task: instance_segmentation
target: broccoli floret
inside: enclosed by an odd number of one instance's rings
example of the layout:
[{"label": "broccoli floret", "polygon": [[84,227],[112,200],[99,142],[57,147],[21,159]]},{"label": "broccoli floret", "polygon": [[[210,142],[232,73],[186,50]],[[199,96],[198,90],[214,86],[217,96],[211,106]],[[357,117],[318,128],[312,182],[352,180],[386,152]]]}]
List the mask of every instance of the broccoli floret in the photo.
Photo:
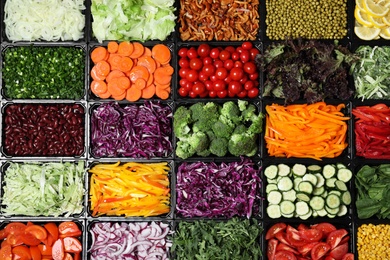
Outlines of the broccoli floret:
[{"label": "broccoli floret", "polygon": [[209,150],[210,150],[211,153],[217,156],[221,157],[225,156],[228,150],[228,139],[224,138],[216,138],[211,141]]},{"label": "broccoli floret", "polygon": [[195,132],[206,132],[211,129],[211,125],[218,120],[219,114],[219,107],[216,103],[212,102],[209,102],[205,104],[200,102],[192,105],[189,108],[192,113],[192,118],[194,122],[192,130]]},{"label": "broccoli floret", "polygon": [[201,157],[205,157],[209,156],[211,152],[209,151],[211,150],[207,149],[200,152],[197,152],[196,154]]},{"label": "broccoli floret", "polygon": [[205,133],[201,132],[195,132],[197,133],[193,133],[188,139],[187,137],[187,141],[194,150],[196,152],[201,152],[208,149],[209,144],[209,140],[207,135]]},{"label": "broccoli floret", "polygon": [[249,104],[246,109],[242,112],[243,121],[246,123],[250,123],[249,127],[248,128],[248,133],[253,134],[258,134],[262,132],[262,127],[263,119],[264,115],[261,113],[256,113],[256,109],[255,105],[251,104]]},{"label": "broccoli floret", "polygon": [[240,111],[244,111],[246,108],[248,104],[248,101],[242,100],[238,100],[237,105],[238,103],[238,107]]},{"label": "broccoli floret", "polygon": [[221,109],[220,112],[220,117],[222,117],[232,122],[236,125],[237,124],[241,122],[241,113],[237,104],[236,103],[232,101],[228,101],[223,104]]},{"label": "broccoli floret", "polygon": [[192,120],[191,111],[185,107],[181,106],[176,109],[176,110],[173,117],[173,128],[175,135],[179,138],[187,137],[190,131],[191,130],[189,126],[192,122]]},{"label": "broccoli floret", "polygon": [[232,125],[227,122],[221,121],[223,120],[218,120],[212,125],[212,129],[216,137],[218,137],[229,138],[233,132],[234,128],[234,125]]},{"label": "broccoli floret", "polygon": [[210,142],[216,138],[216,136],[212,130],[207,131],[206,133],[208,137]]},{"label": "broccoli floret", "polygon": [[247,131],[247,127],[245,125],[241,124],[237,126],[236,126],[233,132],[233,134],[242,134],[246,132]]},{"label": "broccoli floret", "polygon": [[195,150],[193,148],[187,141],[179,140],[176,144],[176,155],[181,158],[183,159],[187,159],[187,158],[192,156],[195,154]]},{"label": "broccoli floret", "polygon": [[228,152],[235,156],[240,156],[244,155],[249,157],[255,155],[257,151],[258,147],[257,146],[257,135],[248,133],[245,133],[241,134],[233,134],[230,139],[228,143]]}]

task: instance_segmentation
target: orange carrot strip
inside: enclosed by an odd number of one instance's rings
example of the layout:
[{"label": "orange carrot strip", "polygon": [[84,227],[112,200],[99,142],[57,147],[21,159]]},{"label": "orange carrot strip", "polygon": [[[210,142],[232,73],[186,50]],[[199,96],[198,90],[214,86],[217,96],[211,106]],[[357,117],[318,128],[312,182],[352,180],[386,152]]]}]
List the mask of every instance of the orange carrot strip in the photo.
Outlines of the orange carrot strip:
[{"label": "orange carrot strip", "polygon": [[144,54],[145,49],[143,45],[144,44],[142,44],[138,42],[133,42],[134,49],[131,55],[130,54],[130,58],[136,59],[140,57]]},{"label": "orange carrot strip", "polygon": [[107,45],[107,51],[112,54],[112,53],[116,53],[117,52],[119,48],[119,44],[115,41],[110,41]]},{"label": "orange carrot strip", "polygon": [[139,89],[134,86],[127,89],[126,93],[126,97],[125,97],[127,101],[133,102],[137,101],[141,98],[142,94],[142,90]]},{"label": "orange carrot strip", "polygon": [[142,90],[142,92],[141,97],[145,99],[149,99],[153,97],[155,94],[156,88],[154,84],[151,84],[149,85]]},{"label": "orange carrot strip", "polygon": [[156,45],[152,47],[152,57],[160,63],[162,64],[166,64],[170,62],[171,58],[171,52],[169,48],[166,45],[162,44],[156,44]]},{"label": "orange carrot strip", "polygon": [[108,58],[108,52],[106,48],[102,46],[101,46],[94,48],[91,52],[91,59],[94,64],[95,64],[100,61],[105,60]]},{"label": "orange carrot strip", "polygon": [[123,41],[118,44],[118,49],[117,53],[123,56],[129,56],[133,53],[134,49],[133,43],[132,43],[128,41]]}]

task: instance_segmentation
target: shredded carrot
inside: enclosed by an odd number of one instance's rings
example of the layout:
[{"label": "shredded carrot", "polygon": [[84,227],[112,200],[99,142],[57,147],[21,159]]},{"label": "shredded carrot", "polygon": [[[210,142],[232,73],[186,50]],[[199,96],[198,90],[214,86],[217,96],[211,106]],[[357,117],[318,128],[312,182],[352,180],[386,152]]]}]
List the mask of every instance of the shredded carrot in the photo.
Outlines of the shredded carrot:
[{"label": "shredded carrot", "polygon": [[346,106],[342,105],[328,105],[324,102],[319,102],[309,105],[308,104],[284,106],[276,104],[266,105],[266,125],[264,137],[269,156],[286,157],[312,158],[318,160],[322,158],[334,158],[340,155],[348,145],[346,141],[347,123],[345,122],[350,117],[345,117],[341,110]]},{"label": "shredded carrot", "polygon": [[122,163],[118,162],[113,164],[107,163],[100,163],[95,165],[89,170],[91,177],[89,197],[91,204],[92,216],[112,216],[139,217],[157,216],[167,214],[170,210],[170,184],[168,176],[170,168],[166,162],[154,163],[142,163],[132,162]]}]

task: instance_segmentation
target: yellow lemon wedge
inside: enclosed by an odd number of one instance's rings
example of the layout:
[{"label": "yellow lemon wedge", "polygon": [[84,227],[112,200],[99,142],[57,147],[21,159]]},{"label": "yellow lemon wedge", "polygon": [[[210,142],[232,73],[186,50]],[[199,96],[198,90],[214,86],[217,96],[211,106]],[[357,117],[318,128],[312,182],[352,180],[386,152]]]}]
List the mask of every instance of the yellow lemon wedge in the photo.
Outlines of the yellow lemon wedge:
[{"label": "yellow lemon wedge", "polygon": [[376,39],[379,35],[381,31],[381,29],[372,27],[373,28],[367,27],[363,27],[365,26],[359,27],[355,26],[354,29],[354,31],[357,36],[358,37],[363,40],[372,40]]},{"label": "yellow lemon wedge", "polygon": [[387,7],[381,3],[379,1],[378,3],[373,0],[363,0],[363,6],[367,13],[374,17],[381,18],[379,17],[384,17],[389,11],[389,7]]},{"label": "yellow lemon wedge", "polygon": [[355,18],[359,23],[360,24],[367,27],[373,27],[373,22],[370,21],[369,16],[368,14],[363,12],[357,7],[356,7],[354,12],[354,16]]}]

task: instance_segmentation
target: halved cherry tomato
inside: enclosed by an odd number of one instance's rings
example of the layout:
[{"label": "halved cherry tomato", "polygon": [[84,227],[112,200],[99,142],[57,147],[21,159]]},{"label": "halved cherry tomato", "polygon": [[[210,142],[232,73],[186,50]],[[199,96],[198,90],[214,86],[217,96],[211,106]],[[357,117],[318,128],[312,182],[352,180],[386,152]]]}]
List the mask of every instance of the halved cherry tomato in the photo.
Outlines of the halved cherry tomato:
[{"label": "halved cherry tomato", "polygon": [[342,239],[348,234],[347,230],[343,229],[337,229],[339,230],[332,231],[328,236],[326,240],[326,243],[330,245],[331,249],[332,249],[339,245]]},{"label": "halved cherry tomato", "polygon": [[319,242],[313,242],[311,243],[306,243],[305,245],[297,247],[298,252],[303,256],[308,256],[311,251]]},{"label": "halved cherry tomato", "polygon": [[46,239],[47,235],[47,232],[45,228],[39,225],[31,225],[27,227],[26,226],[25,232],[33,235],[38,239],[42,240]]},{"label": "halved cherry tomato", "polygon": [[32,260],[40,260],[42,259],[42,255],[39,248],[37,247],[39,246],[31,246],[29,247],[30,253]]},{"label": "halved cherry tomato", "polygon": [[0,259],[5,260],[12,260],[12,250],[11,245],[7,244],[9,245],[6,245],[0,249]]},{"label": "halved cherry tomato", "polygon": [[81,242],[77,239],[73,237],[65,237],[63,240],[63,241],[65,252],[76,253],[78,253],[82,251],[82,246]]},{"label": "halved cherry tomato", "polygon": [[63,259],[65,255],[63,240],[60,238],[55,241],[52,248],[52,256],[54,260],[63,260]]},{"label": "halved cherry tomato", "polygon": [[342,259],[343,260],[354,260],[354,254],[350,253],[348,253],[345,255],[344,256]]},{"label": "halved cherry tomato", "polygon": [[268,241],[267,251],[267,255],[268,259],[275,259],[276,249],[279,243],[276,239],[272,238]]},{"label": "halved cherry tomato", "polygon": [[51,222],[44,224],[44,228],[48,231],[47,232],[53,236],[54,240],[57,240],[59,235],[59,231],[57,225],[55,223]]},{"label": "halved cherry tomato", "polygon": [[348,252],[348,244],[346,243],[342,244],[341,244],[332,249],[329,254],[331,256],[337,260],[341,260]]},{"label": "halved cherry tomato", "polygon": [[64,221],[66,222],[61,222],[58,227],[59,233],[62,235],[66,235],[71,234],[71,236],[76,236],[73,234],[77,234],[81,235],[81,231],[76,223],[71,221]]},{"label": "halved cherry tomato", "polygon": [[31,258],[31,256],[30,251],[28,247],[23,245],[20,245],[12,248],[13,259],[24,260],[30,260]]},{"label": "halved cherry tomato", "polygon": [[320,242],[312,248],[311,252],[311,256],[312,260],[316,260],[320,259],[328,253],[328,252],[331,248],[329,244],[322,242]]},{"label": "halved cherry tomato", "polygon": [[323,238],[325,238],[333,231],[337,230],[337,229],[333,224],[325,222],[321,223],[319,223],[317,224],[311,225],[311,228],[314,228],[322,231],[323,235]]},{"label": "halved cherry tomato", "polygon": [[5,231],[9,234],[19,234],[24,233],[26,226],[24,223],[18,222],[11,222],[5,226]]},{"label": "halved cherry tomato", "polygon": [[305,240],[309,242],[316,242],[321,240],[322,238],[322,231],[317,229],[305,229],[303,230],[299,230],[298,232],[301,237]]},{"label": "halved cherry tomato", "polygon": [[269,228],[266,234],[265,239],[268,240],[274,237],[278,233],[285,230],[287,226],[285,223],[277,223],[275,224]]},{"label": "halved cherry tomato", "polygon": [[329,255],[327,255],[324,260],[336,260],[336,259]]},{"label": "halved cherry tomato", "polygon": [[282,250],[277,252],[276,251],[275,258],[273,259],[278,260],[297,260],[296,256],[292,253],[288,251]]}]

